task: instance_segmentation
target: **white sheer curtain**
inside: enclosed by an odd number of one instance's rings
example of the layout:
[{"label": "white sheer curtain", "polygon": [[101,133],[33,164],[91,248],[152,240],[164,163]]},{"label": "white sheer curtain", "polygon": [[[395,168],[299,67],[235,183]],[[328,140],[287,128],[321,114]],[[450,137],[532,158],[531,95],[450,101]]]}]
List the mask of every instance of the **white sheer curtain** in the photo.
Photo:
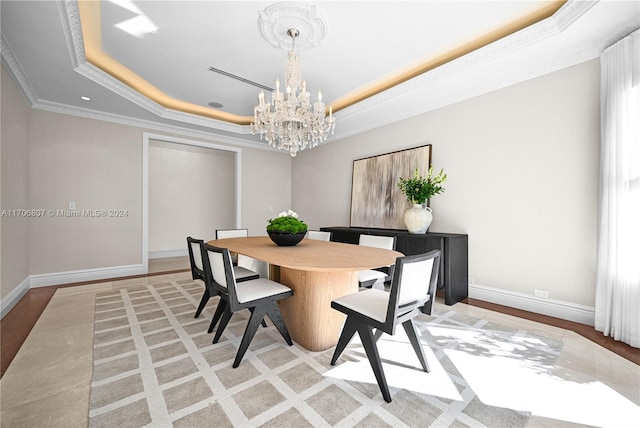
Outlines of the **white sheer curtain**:
[{"label": "white sheer curtain", "polygon": [[595,329],[635,347],[640,347],[640,29],[605,50],[601,57],[601,151],[600,184],[600,217],[595,315]]}]

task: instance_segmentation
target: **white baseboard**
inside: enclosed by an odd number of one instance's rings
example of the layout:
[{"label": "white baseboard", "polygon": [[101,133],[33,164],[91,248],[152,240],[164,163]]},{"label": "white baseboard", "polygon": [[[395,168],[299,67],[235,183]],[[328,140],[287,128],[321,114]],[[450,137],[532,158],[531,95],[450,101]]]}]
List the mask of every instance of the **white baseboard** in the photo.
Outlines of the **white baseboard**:
[{"label": "white baseboard", "polygon": [[0,318],[3,318],[20,300],[27,292],[31,288],[65,284],[122,277],[147,274],[147,267],[141,264],[139,265],[119,266],[113,267],[72,271],[32,275],[28,277],[4,297],[0,301]]},{"label": "white baseboard", "polygon": [[516,292],[493,288],[476,284],[469,284],[469,297],[471,298],[541,314],[584,324],[593,326],[595,319],[595,308],[564,301],[540,298],[538,297]]},{"label": "white baseboard", "polygon": [[161,251],[149,252],[149,256],[148,254],[149,259],[155,259],[164,258],[177,257],[188,256],[188,251],[185,247],[185,249],[173,250],[167,250]]},{"label": "white baseboard", "polygon": [[72,271],[32,275],[30,277],[30,287],[32,288],[89,281],[114,278],[136,275],[147,274],[147,267],[141,264],[138,265],[118,266],[112,267]]},{"label": "white baseboard", "polygon": [[19,302],[22,297],[26,294],[30,287],[30,277],[27,277],[16,287],[12,290],[4,297],[0,301],[0,318],[2,318]]}]

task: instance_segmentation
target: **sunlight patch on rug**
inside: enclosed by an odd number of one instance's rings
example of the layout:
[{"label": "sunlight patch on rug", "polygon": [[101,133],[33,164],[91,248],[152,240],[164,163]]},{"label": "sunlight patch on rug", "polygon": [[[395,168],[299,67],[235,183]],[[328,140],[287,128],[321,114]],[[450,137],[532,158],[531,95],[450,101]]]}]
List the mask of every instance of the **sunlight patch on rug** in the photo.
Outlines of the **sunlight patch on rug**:
[{"label": "sunlight patch on rug", "polygon": [[[444,368],[431,349],[425,346],[424,350],[430,369],[429,373],[423,372],[419,361],[404,332],[396,332],[396,336],[404,336],[401,341],[393,340],[399,338],[383,335],[377,343],[379,352],[383,363],[386,378],[390,389],[403,389],[446,399],[459,401],[463,399],[459,390],[451,376]],[[366,354],[356,335],[352,342],[336,365],[326,372],[324,376],[356,382],[362,382],[369,383],[377,387],[377,383]]]}]

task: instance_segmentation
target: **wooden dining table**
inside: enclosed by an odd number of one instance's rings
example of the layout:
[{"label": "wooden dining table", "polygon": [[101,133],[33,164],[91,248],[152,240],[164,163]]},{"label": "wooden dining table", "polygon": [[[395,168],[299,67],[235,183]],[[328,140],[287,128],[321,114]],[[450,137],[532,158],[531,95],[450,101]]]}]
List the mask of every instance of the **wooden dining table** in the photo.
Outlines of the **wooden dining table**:
[{"label": "wooden dining table", "polygon": [[345,319],[343,314],[332,309],[330,305],[332,300],[358,291],[358,271],[394,264],[397,257],[404,256],[398,251],[334,242],[315,240],[305,238],[295,246],[278,246],[267,236],[252,236],[254,237],[232,238],[209,241],[210,245],[229,249],[229,251],[248,256],[270,264],[270,278],[290,287],[293,291],[293,296],[279,302],[280,309],[292,339],[310,351],[321,351],[335,346]]}]

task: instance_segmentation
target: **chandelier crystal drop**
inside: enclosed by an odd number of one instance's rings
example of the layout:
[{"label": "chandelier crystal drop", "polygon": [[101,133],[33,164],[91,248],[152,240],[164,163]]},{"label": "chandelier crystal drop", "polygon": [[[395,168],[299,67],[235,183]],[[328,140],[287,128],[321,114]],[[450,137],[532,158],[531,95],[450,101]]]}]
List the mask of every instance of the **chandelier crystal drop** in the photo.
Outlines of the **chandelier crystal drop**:
[{"label": "chandelier crystal drop", "polygon": [[318,97],[316,102],[312,104],[310,94],[302,77],[302,71],[298,54],[295,50],[295,40],[299,35],[298,30],[291,28],[287,33],[292,39],[292,48],[288,54],[288,61],[285,71],[285,93],[280,91],[280,81],[276,79],[276,92],[272,94],[271,102],[266,102],[263,90],[258,97],[259,103],[254,108],[254,115],[250,126],[252,135],[259,133],[261,140],[265,139],[270,145],[280,150],[287,150],[292,157],[296,157],[298,151],[308,147],[312,148],[327,139],[330,131],[333,135],[336,122],[330,105],[328,117],[326,114],[325,105],[322,101],[322,94],[318,90]]}]

